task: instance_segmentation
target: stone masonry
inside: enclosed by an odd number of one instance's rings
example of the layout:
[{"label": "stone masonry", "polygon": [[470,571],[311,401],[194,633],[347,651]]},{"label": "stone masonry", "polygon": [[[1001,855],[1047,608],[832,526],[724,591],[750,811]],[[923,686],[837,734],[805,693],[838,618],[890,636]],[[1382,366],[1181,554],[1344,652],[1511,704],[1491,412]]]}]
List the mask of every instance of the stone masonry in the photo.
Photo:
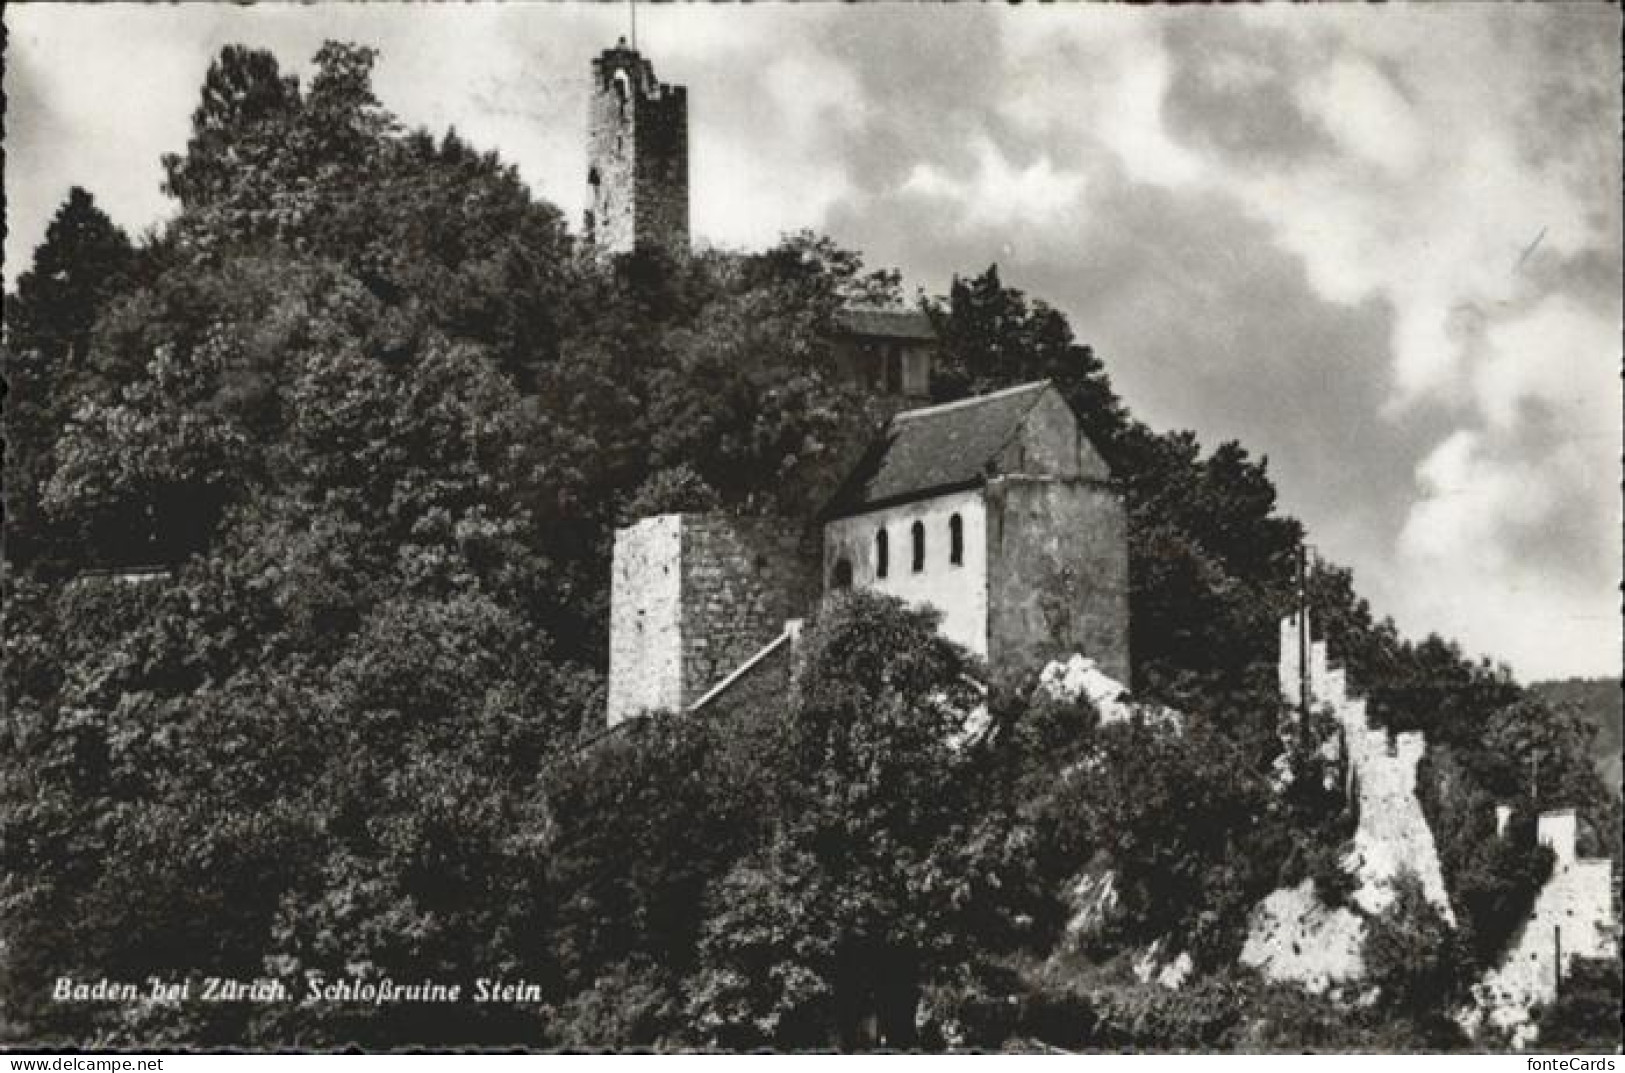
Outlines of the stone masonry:
[{"label": "stone masonry", "polygon": [[802,533],[772,520],[740,517],[719,513],[660,514],[617,531],[613,562],[608,722],[612,725],[645,711],[685,709],[784,632],[786,622],[801,615],[814,602],[820,583]]},{"label": "stone masonry", "polygon": [[656,247],[675,252],[689,248],[688,146],[686,88],[662,83],[656,78],[651,63],[623,41],[594,59],[588,122],[588,195],[584,231],[588,244],[603,254],[621,254],[640,247]]}]

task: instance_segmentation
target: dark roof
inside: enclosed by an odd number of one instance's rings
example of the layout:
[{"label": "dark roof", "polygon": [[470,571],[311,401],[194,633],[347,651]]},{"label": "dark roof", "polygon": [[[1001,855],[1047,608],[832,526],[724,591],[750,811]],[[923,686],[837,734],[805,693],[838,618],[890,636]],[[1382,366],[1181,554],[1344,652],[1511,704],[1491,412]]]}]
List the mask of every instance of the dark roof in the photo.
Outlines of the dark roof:
[{"label": "dark roof", "polygon": [[837,330],[845,334],[858,336],[928,341],[936,341],[936,335],[929,318],[922,312],[911,310],[888,310],[853,307],[846,307],[835,312],[835,325]]},{"label": "dark roof", "polygon": [[895,416],[823,512],[826,519],[861,513],[890,503],[977,485],[988,477],[997,459],[1051,383],[1042,381],[937,406],[903,412]]}]

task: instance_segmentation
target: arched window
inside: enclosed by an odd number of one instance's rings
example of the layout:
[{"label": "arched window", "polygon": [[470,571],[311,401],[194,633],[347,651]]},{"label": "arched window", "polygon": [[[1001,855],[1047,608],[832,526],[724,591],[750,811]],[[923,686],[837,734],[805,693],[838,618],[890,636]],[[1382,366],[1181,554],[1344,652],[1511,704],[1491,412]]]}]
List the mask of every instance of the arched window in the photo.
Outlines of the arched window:
[{"label": "arched window", "polygon": [[949,523],[950,551],[950,561],[952,565],[963,565],[963,524],[961,516],[956,513],[951,516]]},{"label": "arched window", "polygon": [[876,566],[876,578],[887,578],[889,571],[889,539],[887,531],[883,528],[876,533],[875,542]]},{"label": "arched window", "polygon": [[832,573],[831,586],[833,590],[842,590],[851,588],[853,577],[852,565],[849,560],[842,558],[836,562]]},{"label": "arched window", "polygon": [[625,119],[627,101],[630,94],[629,78],[625,70],[617,70],[613,77],[613,84],[617,96],[619,116]]},{"label": "arched window", "polygon": [[925,528],[922,522],[916,521],[911,527],[912,541],[912,570],[917,573],[924,571],[925,561]]}]

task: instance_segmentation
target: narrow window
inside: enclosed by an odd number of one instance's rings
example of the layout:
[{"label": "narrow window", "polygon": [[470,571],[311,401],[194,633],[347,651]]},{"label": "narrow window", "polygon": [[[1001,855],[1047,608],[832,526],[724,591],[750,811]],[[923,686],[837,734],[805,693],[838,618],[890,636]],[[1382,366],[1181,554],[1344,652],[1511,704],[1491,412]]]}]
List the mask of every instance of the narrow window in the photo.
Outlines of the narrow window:
[{"label": "narrow window", "polygon": [[912,570],[917,573],[923,571],[925,563],[925,529],[922,522],[916,521],[912,526]]},{"label": "narrow window", "polygon": [[957,513],[951,516],[949,524],[950,548],[950,561],[952,565],[963,565],[963,524],[961,516]]},{"label": "narrow window", "polygon": [[885,382],[885,388],[888,394],[901,394],[903,390],[902,356],[900,347],[894,344],[884,348]]},{"label": "narrow window", "polygon": [[876,533],[876,576],[883,579],[887,577],[889,572],[889,539],[887,531],[883,528]]},{"label": "narrow window", "polygon": [[851,564],[849,560],[842,558],[835,565],[831,578],[832,589],[841,590],[849,589],[852,584],[853,573]]}]

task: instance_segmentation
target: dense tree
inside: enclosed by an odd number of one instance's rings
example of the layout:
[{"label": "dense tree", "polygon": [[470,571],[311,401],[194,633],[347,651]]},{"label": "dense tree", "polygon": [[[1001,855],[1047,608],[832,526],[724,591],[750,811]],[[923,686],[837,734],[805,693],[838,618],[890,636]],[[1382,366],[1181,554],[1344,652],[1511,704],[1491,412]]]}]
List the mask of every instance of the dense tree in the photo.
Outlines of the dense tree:
[{"label": "dense tree", "polygon": [[1391,1009],[1413,1016],[1447,1012],[1463,984],[1456,937],[1438,909],[1428,899],[1417,876],[1406,872],[1395,886],[1393,901],[1369,922],[1362,954],[1370,982],[1378,989],[1380,1001]]},{"label": "dense tree", "polygon": [[90,193],[74,186],[48,226],[44,242],[36,249],[31,267],[18,277],[16,290],[5,303],[4,345],[5,408],[4,435],[6,529],[5,554],[13,568],[30,568],[41,555],[59,558],[70,535],[48,525],[41,516],[40,497],[52,467],[51,447],[78,391],[86,385],[92,327],[103,307],[129,280],[137,257],[128,239],[96,205]]},{"label": "dense tree", "polygon": [[980,697],[967,683],[968,658],[936,633],[934,613],[905,609],[894,600],[853,593],[826,603],[805,637],[800,692],[786,711],[768,760],[773,766],[773,827],[762,848],[740,862],[717,888],[701,949],[704,965],[691,1000],[699,1032],[724,1047],[857,1044],[861,1019],[874,1015],[881,1043],[911,1047],[920,985],[973,958],[983,943],[998,942],[1011,925],[1001,918],[999,835],[977,827],[978,803],[986,794],[978,750],[955,745]]}]

